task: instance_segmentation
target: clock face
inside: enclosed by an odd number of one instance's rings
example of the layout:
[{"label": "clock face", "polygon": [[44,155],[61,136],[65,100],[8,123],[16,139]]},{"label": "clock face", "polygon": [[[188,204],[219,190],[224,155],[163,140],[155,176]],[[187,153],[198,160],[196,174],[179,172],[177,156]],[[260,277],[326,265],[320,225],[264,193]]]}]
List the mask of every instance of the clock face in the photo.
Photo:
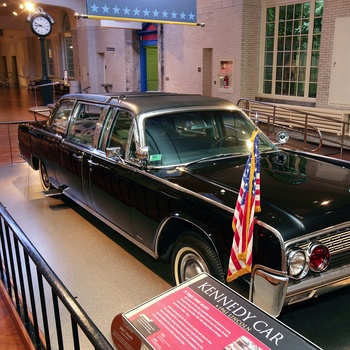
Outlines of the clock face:
[{"label": "clock face", "polygon": [[43,16],[37,16],[32,19],[31,24],[32,29],[35,34],[41,36],[47,36],[51,31],[51,23],[49,19]]}]

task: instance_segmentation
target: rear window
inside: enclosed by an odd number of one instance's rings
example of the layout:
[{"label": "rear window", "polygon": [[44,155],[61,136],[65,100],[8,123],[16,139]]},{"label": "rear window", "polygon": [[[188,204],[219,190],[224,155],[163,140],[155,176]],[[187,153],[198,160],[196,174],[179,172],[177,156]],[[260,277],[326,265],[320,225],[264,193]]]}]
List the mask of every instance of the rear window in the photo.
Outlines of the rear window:
[{"label": "rear window", "polygon": [[62,133],[62,134],[66,133],[67,128],[70,114],[74,105],[75,101],[63,101],[58,107],[54,112],[54,113],[51,119],[51,123],[50,125],[53,130],[57,133]]}]

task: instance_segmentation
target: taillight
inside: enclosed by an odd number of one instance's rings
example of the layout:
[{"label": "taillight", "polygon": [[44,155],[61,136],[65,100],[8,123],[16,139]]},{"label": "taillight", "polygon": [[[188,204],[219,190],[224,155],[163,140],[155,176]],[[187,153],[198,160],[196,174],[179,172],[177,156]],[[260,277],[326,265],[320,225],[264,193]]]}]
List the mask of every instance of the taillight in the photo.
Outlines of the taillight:
[{"label": "taillight", "polygon": [[310,269],[314,272],[321,272],[325,270],[328,266],[330,261],[330,253],[328,249],[325,245],[315,242],[310,245],[308,251],[309,258],[310,262]]}]

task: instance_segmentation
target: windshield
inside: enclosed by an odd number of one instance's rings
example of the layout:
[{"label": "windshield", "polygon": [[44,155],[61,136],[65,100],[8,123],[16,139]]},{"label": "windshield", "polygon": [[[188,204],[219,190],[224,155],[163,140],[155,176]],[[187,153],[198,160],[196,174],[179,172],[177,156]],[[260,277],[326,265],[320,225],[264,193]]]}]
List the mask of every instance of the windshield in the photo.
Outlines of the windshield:
[{"label": "windshield", "polygon": [[[240,111],[224,111],[200,111],[161,115],[150,117],[145,120],[145,128],[146,144],[149,148],[149,164],[152,166],[172,166],[190,163],[204,159],[210,159],[223,156],[248,154],[250,151],[250,140],[252,132],[256,129],[255,125]],[[274,146],[262,132],[259,137],[261,151],[273,148]]]}]

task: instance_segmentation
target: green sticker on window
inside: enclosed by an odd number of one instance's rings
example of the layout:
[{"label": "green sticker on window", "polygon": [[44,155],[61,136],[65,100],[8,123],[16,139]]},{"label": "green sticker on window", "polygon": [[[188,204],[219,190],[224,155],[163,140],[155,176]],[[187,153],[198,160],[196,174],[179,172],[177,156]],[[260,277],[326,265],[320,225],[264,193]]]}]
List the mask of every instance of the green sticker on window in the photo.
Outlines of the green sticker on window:
[{"label": "green sticker on window", "polygon": [[150,161],[153,162],[157,161],[161,161],[162,157],[162,154],[153,154],[155,155],[150,155]]}]

